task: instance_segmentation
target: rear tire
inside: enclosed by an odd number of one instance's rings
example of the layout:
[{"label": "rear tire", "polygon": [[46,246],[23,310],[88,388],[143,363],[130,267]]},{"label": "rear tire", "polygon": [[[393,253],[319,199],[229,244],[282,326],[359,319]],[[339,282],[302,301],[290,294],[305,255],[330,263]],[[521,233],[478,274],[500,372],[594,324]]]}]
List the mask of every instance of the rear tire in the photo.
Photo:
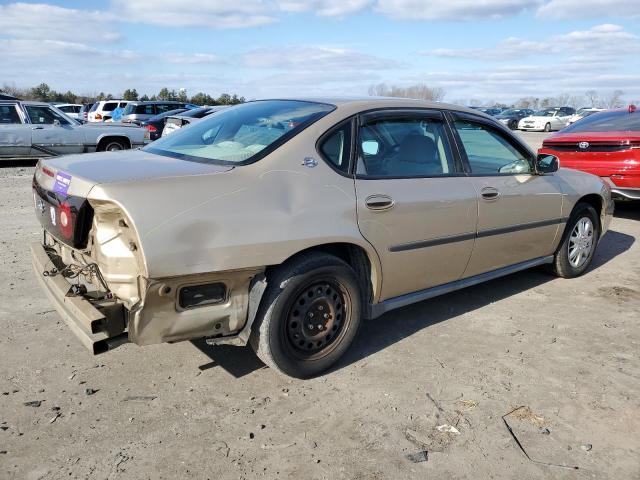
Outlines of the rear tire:
[{"label": "rear tire", "polygon": [[551,267],[553,273],[559,277],[568,278],[573,278],[584,274],[592,261],[600,235],[599,219],[596,211],[591,205],[584,203],[578,203],[574,209],[566,226],[562,240],[555,254],[553,263]]},{"label": "rear tire", "polygon": [[127,149],[127,145],[125,145],[123,141],[119,140],[108,140],[103,143],[103,144],[99,150],[100,151],[119,151]]},{"label": "rear tire", "polygon": [[280,266],[268,276],[267,285],[252,330],[250,342],[257,355],[266,365],[292,377],[307,378],[315,376],[331,367],[345,352],[353,341],[360,325],[362,313],[362,297],[357,277],[353,269],[346,263],[334,256],[312,252],[304,254]]}]

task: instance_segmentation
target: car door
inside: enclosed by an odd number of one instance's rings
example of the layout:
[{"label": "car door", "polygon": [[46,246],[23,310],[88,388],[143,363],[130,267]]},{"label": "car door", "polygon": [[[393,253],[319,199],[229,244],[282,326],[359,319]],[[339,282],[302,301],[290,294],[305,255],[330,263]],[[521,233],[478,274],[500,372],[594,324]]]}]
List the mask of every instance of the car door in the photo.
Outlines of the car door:
[{"label": "car door", "polygon": [[30,126],[24,124],[24,119],[16,104],[11,104],[0,104],[0,157],[25,157],[29,156],[31,147],[31,131]]},{"label": "car door", "polygon": [[77,153],[82,153],[84,150],[84,140],[82,132],[77,129],[77,125],[48,106],[44,105],[25,105],[25,109],[31,124],[31,156],[39,157],[44,154],[49,155],[53,154],[57,155]]},{"label": "car door", "polygon": [[539,175],[535,173],[535,156],[515,138],[490,121],[467,114],[454,114],[452,118],[456,141],[471,181],[475,187],[478,197],[478,211],[477,240],[464,276],[468,277],[551,254],[555,239],[566,220],[561,217],[562,195],[560,184],[554,175]]},{"label": "car door", "polygon": [[357,150],[355,181],[357,200],[357,220],[360,231],[376,250],[380,258],[383,270],[381,300],[395,297],[459,279],[463,273],[473,248],[477,218],[477,197],[473,184],[461,171],[461,164],[451,148],[451,135],[442,112],[435,110],[412,109],[408,110],[385,110],[367,113],[360,117],[356,145]]}]

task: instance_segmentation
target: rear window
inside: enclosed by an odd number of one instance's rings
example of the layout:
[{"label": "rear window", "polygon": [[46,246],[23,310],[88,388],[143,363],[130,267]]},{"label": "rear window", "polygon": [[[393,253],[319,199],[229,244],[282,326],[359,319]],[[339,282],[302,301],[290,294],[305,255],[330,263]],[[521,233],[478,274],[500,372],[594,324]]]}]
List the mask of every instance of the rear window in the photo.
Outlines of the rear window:
[{"label": "rear window", "polygon": [[134,113],[137,114],[153,115],[154,113],[154,105],[136,105],[135,108]]},{"label": "rear window", "polygon": [[144,149],[153,153],[188,160],[227,164],[245,164],[257,159],[287,141],[309,125],[333,110],[336,106],[312,102],[281,100],[267,100],[247,103],[223,110],[185,129],[181,129],[168,137],[164,137]]},{"label": "rear window", "polygon": [[90,112],[93,112],[97,110],[99,106],[99,103],[96,103],[92,105],[90,109]]},{"label": "rear window", "polygon": [[576,133],[583,132],[601,132],[624,131],[640,131],[640,113],[636,111],[630,114],[627,110],[610,111],[590,114],[586,117],[563,129],[563,132],[572,132]]}]

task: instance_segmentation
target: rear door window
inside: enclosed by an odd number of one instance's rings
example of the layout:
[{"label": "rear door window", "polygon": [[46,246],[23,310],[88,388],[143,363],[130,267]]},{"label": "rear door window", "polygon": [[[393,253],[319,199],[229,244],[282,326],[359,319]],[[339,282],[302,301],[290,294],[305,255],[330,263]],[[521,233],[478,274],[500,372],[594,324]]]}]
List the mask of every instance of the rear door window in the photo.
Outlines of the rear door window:
[{"label": "rear door window", "polygon": [[104,111],[114,111],[118,104],[117,102],[108,102],[106,103],[105,103],[102,109]]},{"label": "rear door window", "polygon": [[456,173],[453,159],[442,119],[425,116],[416,113],[415,117],[403,115],[399,118],[392,117],[373,120],[366,123],[359,130],[359,146],[360,152],[355,172],[360,176],[383,177],[423,177],[444,176]]}]

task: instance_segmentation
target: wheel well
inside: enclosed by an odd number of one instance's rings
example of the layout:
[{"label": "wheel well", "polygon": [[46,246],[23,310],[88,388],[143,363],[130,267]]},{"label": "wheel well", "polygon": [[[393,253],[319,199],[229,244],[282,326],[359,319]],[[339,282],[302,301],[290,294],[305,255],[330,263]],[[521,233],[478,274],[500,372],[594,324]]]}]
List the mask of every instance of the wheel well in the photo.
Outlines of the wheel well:
[{"label": "wheel well", "polygon": [[124,136],[106,136],[101,138],[97,146],[97,151],[101,150],[101,148],[105,148],[106,144],[111,141],[118,141],[126,147],[131,148],[131,143],[130,139]]},{"label": "wheel well", "polygon": [[603,202],[602,198],[597,194],[590,194],[580,198],[579,203],[586,203],[592,206],[596,210],[598,217],[598,221],[600,222],[602,210]]},{"label": "wheel well", "polygon": [[[294,260],[302,254],[309,252],[315,252],[328,254],[339,258],[352,267],[357,275],[361,289],[364,295],[365,305],[365,311],[367,311],[367,305],[372,304],[373,294],[372,264],[366,251],[361,247],[357,245],[348,243],[333,243],[329,244],[323,244],[305,249],[288,258],[284,263]],[[269,279],[269,273],[280,265],[275,265],[267,268],[265,274]]]}]

